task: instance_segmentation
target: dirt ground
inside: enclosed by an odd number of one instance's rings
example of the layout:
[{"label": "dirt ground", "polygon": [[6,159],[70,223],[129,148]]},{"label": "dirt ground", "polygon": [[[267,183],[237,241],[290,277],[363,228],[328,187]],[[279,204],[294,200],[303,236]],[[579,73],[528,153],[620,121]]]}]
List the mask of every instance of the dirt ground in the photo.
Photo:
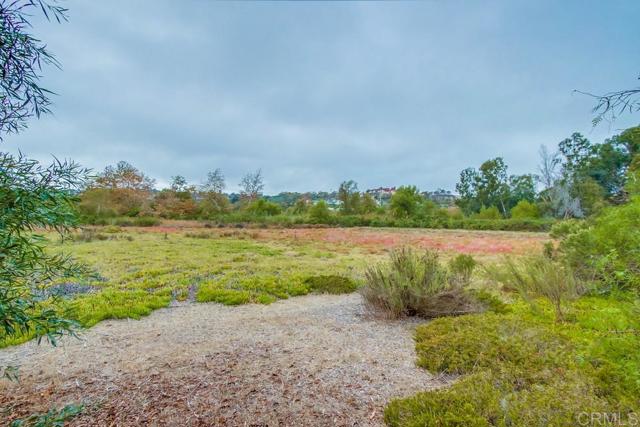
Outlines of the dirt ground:
[{"label": "dirt ground", "polygon": [[0,419],[6,420],[70,403],[85,402],[88,409],[69,423],[74,426],[200,426],[223,425],[272,426],[365,426],[382,424],[383,408],[390,399],[445,385],[449,379],[434,376],[416,367],[412,334],[416,324],[411,321],[385,321],[373,319],[365,314],[359,294],[337,296],[317,295],[292,298],[269,305],[250,305],[231,307],[214,304],[185,304],[159,310],[139,321],[115,320],[103,322],[83,332],[81,340],[67,339],[57,348],[32,343],[0,350],[0,365],[20,365],[21,384],[0,381]]}]

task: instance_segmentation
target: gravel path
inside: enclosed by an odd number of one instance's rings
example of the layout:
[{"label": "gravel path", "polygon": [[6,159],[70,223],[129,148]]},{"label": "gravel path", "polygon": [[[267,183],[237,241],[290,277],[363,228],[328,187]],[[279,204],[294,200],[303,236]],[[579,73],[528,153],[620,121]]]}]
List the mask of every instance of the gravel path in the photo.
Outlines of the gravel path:
[{"label": "gravel path", "polygon": [[415,355],[412,336],[415,325],[412,321],[379,321],[365,316],[359,294],[340,296],[316,295],[293,298],[266,306],[254,305],[231,307],[214,304],[190,304],[159,310],[139,321],[105,321],[84,332],[81,341],[68,339],[58,348],[30,343],[0,351],[0,365],[21,365],[21,385],[0,381],[0,419],[6,419],[6,414],[22,415],[78,401],[90,402],[88,410],[71,421],[71,425],[177,425],[270,425],[318,426],[323,425],[381,425],[384,405],[391,399],[447,384],[447,379],[434,377],[414,365]]}]

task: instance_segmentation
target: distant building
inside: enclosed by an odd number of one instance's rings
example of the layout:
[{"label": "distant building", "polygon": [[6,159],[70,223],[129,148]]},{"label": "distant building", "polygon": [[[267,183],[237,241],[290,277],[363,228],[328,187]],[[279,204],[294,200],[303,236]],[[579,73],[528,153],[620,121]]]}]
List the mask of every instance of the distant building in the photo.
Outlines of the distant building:
[{"label": "distant building", "polygon": [[449,207],[454,205],[458,197],[450,191],[442,189],[437,190],[432,192],[424,192],[422,193],[424,197],[443,207]]},{"label": "distant building", "polygon": [[370,195],[381,205],[387,203],[396,191],[396,187],[381,187],[373,189],[368,189],[365,193]]}]

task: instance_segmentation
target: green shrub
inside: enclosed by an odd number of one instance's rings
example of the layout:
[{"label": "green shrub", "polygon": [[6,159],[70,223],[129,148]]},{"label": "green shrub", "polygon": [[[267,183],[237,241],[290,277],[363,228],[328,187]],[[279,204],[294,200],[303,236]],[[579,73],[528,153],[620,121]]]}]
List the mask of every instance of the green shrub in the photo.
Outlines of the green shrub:
[{"label": "green shrub", "polygon": [[318,276],[312,276],[305,279],[304,283],[310,287],[312,291],[321,293],[338,294],[352,293],[357,290],[358,287],[355,281],[345,276],[333,275],[322,275]]},{"label": "green shrub", "polygon": [[391,251],[389,263],[369,267],[365,272],[365,285],[359,289],[366,306],[373,311],[378,312],[392,318],[417,315],[425,318],[453,315],[457,315],[480,311],[484,308],[475,298],[454,280],[447,269],[440,263],[438,253],[434,251],[427,251],[421,255],[416,254],[411,248],[402,248]]},{"label": "green shrub", "polygon": [[312,206],[309,210],[309,218],[312,223],[319,224],[327,224],[331,222],[332,216],[327,204],[324,200],[320,200]]},{"label": "green shrub", "polygon": [[498,208],[494,206],[489,207],[482,207],[480,211],[472,217],[476,219],[480,219],[495,220],[502,219],[503,217]]},{"label": "green shrub", "polygon": [[518,219],[534,219],[540,217],[540,213],[539,209],[537,205],[526,200],[521,200],[510,210],[511,218]]},{"label": "green shrub", "polygon": [[459,254],[450,260],[449,265],[449,270],[454,280],[455,280],[461,285],[465,286],[469,284],[471,280],[472,273],[477,264],[477,263],[471,255],[465,254]]},{"label": "green shrub", "polygon": [[125,227],[129,227],[134,225],[134,221],[133,218],[129,217],[116,217],[118,218],[113,218],[109,220],[109,222],[110,226]]},{"label": "green shrub", "polygon": [[[514,311],[506,314],[487,313],[439,319],[417,327],[416,346],[418,365],[435,373],[445,373],[464,376],[448,388],[421,393],[409,398],[395,400],[385,409],[385,421],[392,426],[560,426],[579,425],[576,417],[585,412],[616,413],[625,421],[640,409],[640,354],[629,349],[640,344],[640,336],[633,333],[640,325],[635,301],[597,298],[583,298],[570,305],[572,323],[557,325],[549,314],[552,308],[545,304],[540,314],[534,314],[520,303],[514,305]],[[617,331],[610,331],[614,324]]]},{"label": "green shrub", "polygon": [[582,290],[580,285],[576,279],[575,274],[569,266],[562,262],[555,261],[541,255],[520,259],[516,261],[511,258],[506,258],[504,264],[486,268],[490,278],[500,283],[507,289],[516,289],[524,299],[532,303],[539,297],[545,298],[554,306],[557,322],[565,320],[562,307],[565,302],[576,298]]},{"label": "green shrub", "polygon": [[209,232],[188,232],[183,235],[188,238],[201,239],[210,239],[215,237],[217,236]]},{"label": "green shrub", "polygon": [[581,227],[567,233],[559,246],[559,251],[582,279],[598,283],[600,290],[606,292],[616,289],[627,289],[640,291],[640,196],[635,196],[626,205],[606,208],[596,217],[590,220]]},{"label": "green shrub", "polygon": [[581,229],[586,225],[585,221],[576,219],[567,219],[556,223],[551,227],[550,234],[551,237],[557,239],[561,239],[566,237],[571,234],[575,233]]},{"label": "green shrub", "polygon": [[96,232],[96,230],[87,228],[82,228],[79,233],[75,233],[70,236],[72,241],[78,242],[82,242],[86,243],[91,242],[95,240],[103,241],[109,239],[109,236],[101,233]]},{"label": "green shrub", "polygon": [[272,216],[280,214],[282,212],[282,208],[279,204],[262,199],[258,199],[249,204],[246,209],[251,214],[259,216]]},{"label": "green shrub", "polygon": [[292,274],[282,276],[269,274],[248,275],[244,274],[229,274],[221,278],[200,283],[196,298],[200,302],[206,302],[211,301],[229,305],[245,304],[250,302],[268,304],[279,299],[286,299],[292,296],[304,295],[309,293],[310,289],[304,282],[303,278],[298,275]]}]

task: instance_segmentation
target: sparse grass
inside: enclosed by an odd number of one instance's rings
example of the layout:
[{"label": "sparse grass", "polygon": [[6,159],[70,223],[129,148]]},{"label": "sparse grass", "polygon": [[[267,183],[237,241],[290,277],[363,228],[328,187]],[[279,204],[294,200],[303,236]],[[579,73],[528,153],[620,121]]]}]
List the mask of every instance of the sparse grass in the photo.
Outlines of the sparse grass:
[{"label": "sparse grass", "polygon": [[572,269],[566,264],[559,261],[555,261],[543,255],[527,257],[516,260],[507,257],[502,264],[487,267],[486,271],[488,278],[501,284],[506,289],[515,289],[527,301],[533,304],[536,298],[543,297],[553,304],[556,316],[556,321],[560,322],[564,320],[563,306],[566,302],[577,298],[583,290],[583,286],[578,282]]}]

